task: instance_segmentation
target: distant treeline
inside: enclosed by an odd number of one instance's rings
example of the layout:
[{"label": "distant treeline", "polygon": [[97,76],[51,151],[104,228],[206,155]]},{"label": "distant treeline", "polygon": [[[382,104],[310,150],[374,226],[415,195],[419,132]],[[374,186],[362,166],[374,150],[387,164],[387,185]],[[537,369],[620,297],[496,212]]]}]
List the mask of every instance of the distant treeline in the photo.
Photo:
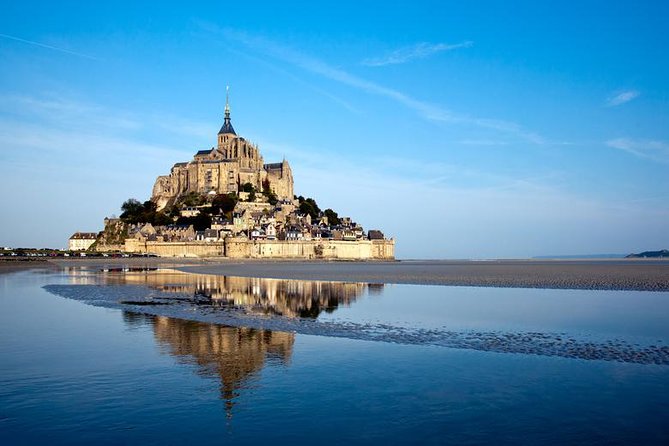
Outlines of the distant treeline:
[{"label": "distant treeline", "polygon": [[625,258],[669,258],[669,250],[665,249],[657,251],[646,251],[641,253],[635,254],[630,254]]}]

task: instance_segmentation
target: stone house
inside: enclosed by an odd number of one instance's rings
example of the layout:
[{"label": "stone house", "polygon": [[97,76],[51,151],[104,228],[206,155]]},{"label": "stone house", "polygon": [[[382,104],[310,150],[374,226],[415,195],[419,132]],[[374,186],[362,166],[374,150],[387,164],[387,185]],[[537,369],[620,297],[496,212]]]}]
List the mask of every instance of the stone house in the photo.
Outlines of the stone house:
[{"label": "stone house", "polygon": [[268,223],[265,227],[266,238],[269,240],[276,240],[277,236],[276,226],[272,223]]},{"label": "stone house", "polygon": [[88,249],[97,240],[98,233],[90,232],[76,232],[68,239],[68,249],[72,251],[84,251]]},{"label": "stone house", "polygon": [[183,207],[180,211],[180,216],[183,217],[195,217],[199,215],[201,211],[198,207]]},{"label": "stone house", "polygon": [[383,233],[379,230],[369,230],[368,235],[368,239],[371,240],[384,240],[385,238]]},{"label": "stone house", "polygon": [[166,226],[161,226],[157,227],[157,231],[160,236],[162,236],[163,240],[167,242],[175,242],[194,241],[196,238],[196,233],[193,225],[168,225]]},{"label": "stone house", "polygon": [[332,231],[332,237],[334,240],[345,241],[353,241],[358,240],[354,231],[348,228],[343,228],[341,229],[336,229]]}]

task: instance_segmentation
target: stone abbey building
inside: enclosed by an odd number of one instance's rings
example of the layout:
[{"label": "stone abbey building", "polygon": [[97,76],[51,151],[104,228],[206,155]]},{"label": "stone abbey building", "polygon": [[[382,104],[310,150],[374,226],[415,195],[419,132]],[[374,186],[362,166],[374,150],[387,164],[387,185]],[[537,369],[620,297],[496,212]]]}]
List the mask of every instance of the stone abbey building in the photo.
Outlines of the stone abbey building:
[{"label": "stone abbey building", "polygon": [[192,161],[176,163],[168,175],[158,177],[153,188],[152,199],[160,210],[174,203],[178,197],[193,192],[204,194],[225,194],[238,191],[240,186],[250,182],[259,192],[263,187],[263,183],[268,184],[279,200],[293,200],[294,196],[292,171],[287,161],[265,164],[257,146],[237,135],[231,123],[229,102],[226,97],[226,102],[223,125],[218,133],[217,146],[210,149],[197,151]]},{"label": "stone abbey building", "polygon": [[[158,177],[153,188],[151,200],[156,204],[157,210],[170,209],[170,214],[179,213],[181,218],[186,219],[203,215],[209,222],[207,228],[195,226],[193,221],[176,224],[180,220],[174,215],[170,215],[172,223],[155,227],[150,223],[131,224],[121,219],[105,219],[105,229],[98,238],[95,249],[100,250],[119,249],[126,252],[181,257],[276,258],[309,259],[379,259],[388,260],[394,258],[394,239],[385,239],[382,232],[373,229],[365,232],[363,227],[348,217],[339,218],[332,210],[321,212],[304,210],[302,204],[309,201],[294,195],[293,173],[287,161],[265,164],[257,146],[237,135],[231,123],[229,102],[226,97],[224,121],[218,134],[216,147],[198,151],[191,161],[174,164],[169,175]],[[238,193],[233,212],[210,215],[215,195]],[[201,205],[186,205],[185,195],[196,194]],[[257,195],[249,189],[249,184],[258,192],[264,192]],[[200,200],[204,194],[210,199]]]}]

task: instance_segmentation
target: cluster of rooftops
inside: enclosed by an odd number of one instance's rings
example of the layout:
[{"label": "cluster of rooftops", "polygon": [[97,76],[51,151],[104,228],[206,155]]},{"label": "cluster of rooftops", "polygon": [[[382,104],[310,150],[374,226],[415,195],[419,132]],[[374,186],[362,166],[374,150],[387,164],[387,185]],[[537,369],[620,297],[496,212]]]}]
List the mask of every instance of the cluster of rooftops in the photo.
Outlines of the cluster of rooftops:
[{"label": "cluster of rooftops", "polygon": [[[300,213],[294,202],[282,201],[273,206],[263,203],[252,203],[240,202],[230,218],[223,216],[213,216],[210,227],[198,230],[192,225],[175,225],[155,226],[149,223],[130,225],[129,236],[145,241],[156,241],[173,242],[196,241],[212,242],[221,241],[227,237],[239,237],[254,240],[267,240],[304,241],[324,239],[349,241],[366,240],[384,240],[384,234],[378,230],[365,231],[363,227],[347,217],[341,218],[337,224],[330,224],[327,217],[322,214],[316,219],[312,219],[311,215]],[[201,210],[196,206],[181,208],[181,216],[186,217],[197,217]]]}]

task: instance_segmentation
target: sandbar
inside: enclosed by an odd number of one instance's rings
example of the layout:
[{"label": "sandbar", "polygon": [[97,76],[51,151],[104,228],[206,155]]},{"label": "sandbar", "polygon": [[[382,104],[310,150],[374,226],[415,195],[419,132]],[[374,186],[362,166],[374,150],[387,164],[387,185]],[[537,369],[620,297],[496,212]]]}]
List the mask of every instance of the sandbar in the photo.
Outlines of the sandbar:
[{"label": "sandbar", "polygon": [[568,261],[562,260],[516,260],[470,261],[445,260],[441,261],[350,262],[322,262],[316,261],[296,262],[231,261],[223,263],[207,263],[190,266],[180,266],[179,270],[198,273],[235,276],[311,280],[456,286],[581,289],[664,291],[669,291],[669,261],[613,260]]},{"label": "sandbar", "polygon": [[67,259],[50,259],[46,262],[7,265],[8,270],[50,266],[58,268],[84,267],[89,268],[118,267],[122,266],[172,268],[185,272],[233,276],[327,281],[462,286],[535,288],[613,290],[669,291],[669,260],[630,259],[598,260],[494,260],[486,261],[464,260],[419,260],[351,262],[339,261],[248,260],[213,258],[204,259],[174,258],[71,258]]}]

